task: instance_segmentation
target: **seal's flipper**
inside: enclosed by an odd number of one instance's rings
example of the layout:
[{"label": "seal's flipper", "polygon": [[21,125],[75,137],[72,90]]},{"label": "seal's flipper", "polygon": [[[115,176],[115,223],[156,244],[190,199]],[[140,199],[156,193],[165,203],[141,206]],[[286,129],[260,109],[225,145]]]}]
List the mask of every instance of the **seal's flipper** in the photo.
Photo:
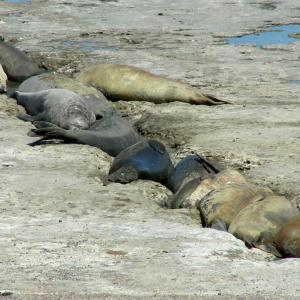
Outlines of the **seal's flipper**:
[{"label": "seal's flipper", "polygon": [[49,139],[61,139],[65,140],[68,138],[66,132],[68,131],[58,127],[42,127],[44,128],[34,129],[32,131],[39,136],[43,136]]},{"label": "seal's flipper", "polygon": [[199,95],[199,98],[197,99],[192,99],[190,103],[193,104],[207,105],[211,106],[214,105],[231,104],[229,101],[223,100],[220,99],[214,96],[207,94],[202,94],[204,95]]},{"label": "seal's flipper", "polygon": [[165,154],[166,150],[164,146],[164,145],[159,142],[155,140],[149,140],[148,142],[151,147],[158,152],[163,155]]},{"label": "seal's flipper", "polygon": [[49,127],[62,128],[52,123],[44,121],[34,121],[33,124],[37,129]]},{"label": "seal's flipper", "polygon": [[201,164],[209,174],[210,173],[216,174],[220,172],[219,168],[212,163],[207,160],[201,156],[197,154],[197,158],[195,158],[196,161],[200,163],[201,163]]},{"label": "seal's flipper", "polygon": [[29,122],[33,122],[34,121],[34,117],[27,114],[21,114],[23,115],[18,115],[17,118],[23,121]]},{"label": "seal's flipper", "polygon": [[129,183],[133,181],[138,179],[138,171],[134,168],[131,166],[123,166],[113,173],[108,175],[107,177],[107,181],[114,182],[124,183]]}]

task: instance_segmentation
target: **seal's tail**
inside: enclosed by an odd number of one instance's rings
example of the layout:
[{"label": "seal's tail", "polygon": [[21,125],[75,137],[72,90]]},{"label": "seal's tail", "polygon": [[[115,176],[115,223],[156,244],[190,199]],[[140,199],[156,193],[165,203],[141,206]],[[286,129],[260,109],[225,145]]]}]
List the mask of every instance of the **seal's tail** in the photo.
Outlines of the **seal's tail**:
[{"label": "seal's tail", "polygon": [[203,95],[199,95],[199,98],[191,100],[191,104],[206,105],[218,105],[227,104],[231,104],[231,102],[224,100],[218,98],[212,95],[208,94],[201,94]]}]

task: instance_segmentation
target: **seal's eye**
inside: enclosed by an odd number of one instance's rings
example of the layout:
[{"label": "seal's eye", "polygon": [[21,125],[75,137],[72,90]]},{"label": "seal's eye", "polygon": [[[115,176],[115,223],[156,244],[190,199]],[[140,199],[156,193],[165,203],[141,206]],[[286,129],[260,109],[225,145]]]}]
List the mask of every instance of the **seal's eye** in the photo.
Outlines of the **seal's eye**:
[{"label": "seal's eye", "polygon": [[104,117],[101,115],[97,114],[96,116],[96,120],[100,120]]}]

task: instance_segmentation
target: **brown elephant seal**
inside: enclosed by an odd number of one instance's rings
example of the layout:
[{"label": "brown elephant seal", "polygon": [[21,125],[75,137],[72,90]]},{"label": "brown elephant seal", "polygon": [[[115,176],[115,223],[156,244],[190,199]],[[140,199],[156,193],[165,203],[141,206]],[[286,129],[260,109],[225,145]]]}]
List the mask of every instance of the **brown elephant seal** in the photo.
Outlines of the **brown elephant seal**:
[{"label": "brown elephant seal", "polygon": [[197,207],[200,211],[200,203],[203,198],[210,192],[215,189],[223,187],[230,184],[241,184],[246,183],[246,179],[238,172],[235,170],[230,169],[226,169],[221,171],[212,178],[201,179],[201,177],[193,179],[182,186],[172,198],[168,206],[172,208],[188,208]]},{"label": "brown elephant seal", "polygon": [[213,96],[199,93],[198,90],[185,83],[154,74],[132,66],[113,64],[101,64],[89,68],[78,75],[76,79],[85,84],[90,85],[98,89],[107,97],[112,100],[141,101],[146,101],[156,103],[156,104],[177,101],[193,104],[214,105],[229,103]]},{"label": "brown elephant seal", "polygon": [[233,184],[214,190],[209,193],[199,202],[200,214],[203,226],[221,230],[227,231],[229,226],[234,218],[242,209],[248,205],[253,202],[258,201],[272,194],[271,190],[267,188],[260,187],[253,185],[243,183],[245,184]]},{"label": "brown elephant seal", "polygon": [[2,92],[6,92],[7,90],[7,76],[3,69],[1,63],[0,65],[0,93]]},{"label": "brown elephant seal", "polygon": [[278,256],[280,256],[273,243],[275,236],[283,225],[289,220],[297,215],[298,213],[297,209],[284,197],[280,196],[269,196],[261,200],[253,202],[241,210],[232,221],[229,227],[228,232],[229,232],[239,239],[243,240],[248,247],[255,247]]},{"label": "brown elephant seal", "polygon": [[114,160],[109,171],[108,181],[114,182],[127,183],[139,179],[145,179],[163,183],[167,180],[173,170],[173,166],[170,157],[163,144],[155,140],[145,140],[131,146],[122,151]]},{"label": "brown elephant seal", "polygon": [[91,111],[93,111],[95,115],[111,115],[117,113],[110,101],[106,99],[102,93],[96,89],[92,87],[87,86],[74,79],[62,74],[52,73],[44,73],[39,75],[33,76],[29,78],[23,82],[18,86],[17,91],[22,92],[38,92],[44,90],[56,88],[69,90],[79,95],[84,100]]},{"label": "brown elephant seal", "polygon": [[96,121],[96,117],[94,113],[90,111],[87,105],[80,96],[68,90],[60,89],[51,89],[38,92],[26,93],[17,91],[14,94],[18,104],[24,106],[28,115],[21,115],[19,118],[26,121],[47,121],[65,129],[87,129]]},{"label": "brown elephant seal", "polygon": [[25,53],[16,48],[11,44],[4,41],[0,41],[0,63],[2,66],[9,79],[15,81],[23,81],[31,76],[39,74],[46,71],[42,69],[36,64],[27,57]]},{"label": "brown elephant seal", "polygon": [[276,235],[274,241],[275,241],[275,245],[279,253],[284,257],[296,257],[300,258],[300,214],[297,215],[297,216],[291,219],[285,224],[283,226]]},{"label": "brown elephant seal", "polygon": [[193,155],[189,155],[179,161],[174,170],[168,179],[166,185],[174,194],[179,190],[181,186],[185,185],[188,182],[196,178],[201,178],[202,180],[206,178],[213,178],[218,172],[219,174],[219,169],[213,164],[199,155],[195,154]]}]

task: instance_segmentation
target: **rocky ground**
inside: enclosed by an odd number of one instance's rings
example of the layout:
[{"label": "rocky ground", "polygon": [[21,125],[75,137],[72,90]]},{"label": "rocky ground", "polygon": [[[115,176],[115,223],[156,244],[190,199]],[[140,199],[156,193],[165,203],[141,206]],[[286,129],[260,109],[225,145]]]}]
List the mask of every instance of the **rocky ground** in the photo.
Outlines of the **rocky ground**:
[{"label": "rocky ground", "polygon": [[[15,118],[22,109],[4,95],[0,99],[0,203],[1,207],[0,236],[0,296],[19,299],[200,299],[299,299],[300,259],[277,260],[260,250],[246,248],[243,243],[227,233],[201,228],[198,212],[188,210],[168,210],[159,206],[172,195],[166,188],[154,182],[138,181],[127,185],[113,184],[102,186],[102,179],[113,159],[98,149],[81,145],[51,145],[32,147],[26,145],[33,139],[25,134],[32,126]],[[265,30],[272,24],[300,23],[300,6],[297,0],[283,1],[218,1],[150,1],[142,0],[94,1],[88,0],[76,1],[34,0],[27,4],[13,4],[0,2],[0,34],[26,52],[42,65],[71,75],[92,64],[104,62],[132,64],[156,73],[183,80],[206,92],[232,101],[232,105],[209,107],[175,103],[157,105],[139,102],[117,102],[115,106],[126,113],[141,133],[160,140],[166,144],[175,162],[186,154],[193,152],[205,155],[223,166],[239,169],[252,182],[266,186],[296,202],[300,202],[300,160],[299,156],[300,142],[300,86],[289,81],[299,80],[300,42],[287,45],[275,45],[258,48],[252,45],[234,46],[226,44],[227,37]]]}]

